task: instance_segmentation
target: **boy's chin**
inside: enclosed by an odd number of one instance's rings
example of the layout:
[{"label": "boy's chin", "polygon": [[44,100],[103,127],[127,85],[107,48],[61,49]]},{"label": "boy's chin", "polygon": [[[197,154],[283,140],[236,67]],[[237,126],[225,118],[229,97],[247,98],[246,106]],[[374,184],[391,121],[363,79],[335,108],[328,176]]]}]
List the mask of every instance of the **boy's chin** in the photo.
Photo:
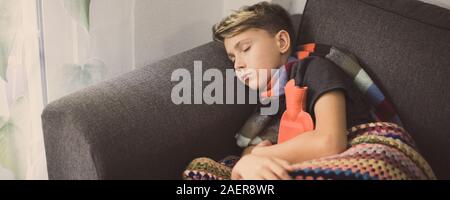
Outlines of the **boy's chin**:
[{"label": "boy's chin", "polygon": [[265,91],[267,87],[267,85],[263,84],[259,84],[252,82],[248,82],[250,83],[245,83],[249,88],[256,91],[257,90],[261,91]]},{"label": "boy's chin", "polygon": [[246,85],[252,90],[259,90],[259,87],[254,85],[248,84]]}]

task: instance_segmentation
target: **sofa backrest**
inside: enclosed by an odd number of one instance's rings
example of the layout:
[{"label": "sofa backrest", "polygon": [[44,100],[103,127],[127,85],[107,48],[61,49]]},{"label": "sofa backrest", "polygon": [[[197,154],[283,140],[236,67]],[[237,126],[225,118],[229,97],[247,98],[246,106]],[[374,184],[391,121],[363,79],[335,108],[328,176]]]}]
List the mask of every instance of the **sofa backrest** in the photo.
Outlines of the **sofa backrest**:
[{"label": "sofa backrest", "polygon": [[377,0],[308,0],[303,15],[298,40],[300,44],[310,42],[327,44],[348,50],[357,56],[361,64],[375,82],[393,103],[398,112],[406,130],[413,136],[422,154],[432,167],[438,178],[443,179],[450,179],[450,106],[450,93],[448,87],[450,83],[450,10],[413,0],[393,0],[389,1]]}]

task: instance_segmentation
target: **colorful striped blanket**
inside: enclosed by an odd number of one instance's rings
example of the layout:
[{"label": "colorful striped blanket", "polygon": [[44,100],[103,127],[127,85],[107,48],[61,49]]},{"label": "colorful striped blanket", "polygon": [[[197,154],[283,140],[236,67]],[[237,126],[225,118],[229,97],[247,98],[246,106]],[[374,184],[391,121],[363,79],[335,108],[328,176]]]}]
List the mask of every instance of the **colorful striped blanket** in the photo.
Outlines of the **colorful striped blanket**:
[{"label": "colorful striped blanket", "polygon": [[393,122],[401,126],[403,126],[401,121],[397,113],[392,104],[381,91],[380,89],[361,66],[355,56],[350,53],[332,46],[322,44],[311,43],[300,46],[298,49],[297,54],[298,59],[303,59],[311,55],[321,56],[326,58],[335,63],[339,67],[348,75],[353,79],[355,84],[364,96],[366,101],[372,109],[371,112],[372,116],[375,121]]},{"label": "colorful striped blanket", "polygon": [[[348,130],[349,149],[340,154],[298,163],[293,165],[295,170],[289,173],[293,179],[300,180],[321,180],[336,179],[340,180],[344,179],[357,180],[421,180],[436,179],[436,178],[431,168],[425,160],[417,151],[413,140],[405,130],[396,124],[384,122],[371,123],[358,125]],[[208,158],[197,158],[190,163],[182,174],[182,178],[186,180],[225,180],[230,179],[232,168],[240,158],[236,156],[230,156],[218,162]]]}]

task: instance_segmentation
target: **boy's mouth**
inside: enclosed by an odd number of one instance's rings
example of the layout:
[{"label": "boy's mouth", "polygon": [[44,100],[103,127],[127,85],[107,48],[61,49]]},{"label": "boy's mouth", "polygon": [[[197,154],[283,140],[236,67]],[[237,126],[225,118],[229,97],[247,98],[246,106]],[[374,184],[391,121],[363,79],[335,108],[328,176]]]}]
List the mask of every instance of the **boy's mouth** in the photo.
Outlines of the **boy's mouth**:
[{"label": "boy's mouth", "polygon": [[250,77],[251,73],[247,73],[243,75],[242,74],[241,78],[243,81],[247,81]]}]

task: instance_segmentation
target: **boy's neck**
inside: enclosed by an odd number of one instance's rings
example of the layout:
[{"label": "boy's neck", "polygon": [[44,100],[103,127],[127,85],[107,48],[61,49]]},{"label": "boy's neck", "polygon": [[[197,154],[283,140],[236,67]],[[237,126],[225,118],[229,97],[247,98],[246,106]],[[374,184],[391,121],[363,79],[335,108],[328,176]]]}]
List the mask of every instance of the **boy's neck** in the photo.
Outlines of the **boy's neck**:
[{"label": "boy's neck", "polygon": [[293,61],[291,60],[296,58],[290,55],[292,54],[288,53],[285,53],[287,54],[282,55],[281,61],[282,65],[284,65],[290,62],[291,61]]}]

